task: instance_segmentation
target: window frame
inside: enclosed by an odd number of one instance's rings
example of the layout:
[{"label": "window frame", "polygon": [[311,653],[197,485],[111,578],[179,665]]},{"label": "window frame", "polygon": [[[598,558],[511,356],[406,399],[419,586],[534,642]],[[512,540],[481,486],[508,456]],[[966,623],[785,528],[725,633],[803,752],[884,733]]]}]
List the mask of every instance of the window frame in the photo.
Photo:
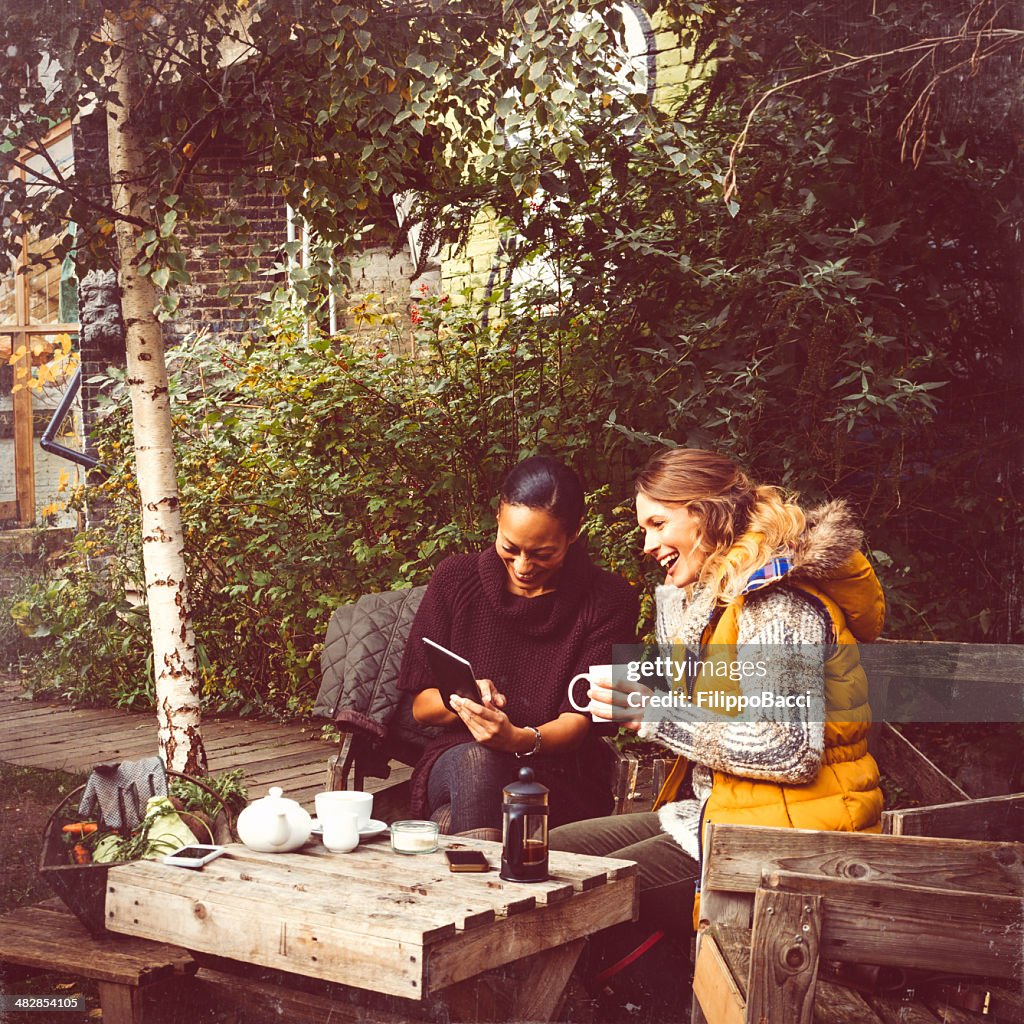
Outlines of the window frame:
[{"label": "window frame", "polygon": [[[31,341],[37,335],[80,334],[80,323],[31,322],[30,302],[31,298],[27,275],[22,270],[29,265],[30,232],[23,232],[15,242],[19,254],[12,270],[14,318],[0,322],[0,362],[8,363],[15,352],[24,349],[22,357],[12,363],[14,383],[26,381],[31,373],[32,360]],[[15,497],[14,501],[0,501],[0,521],[15,521],[22,527],[32,526],[36,520],[35,497],[35,440],[33,424],[34,409],[31,389],[23,387],[12,394]],[[49,130],[40,142],[43,147],[48,148],[69,138],[72,132],[72,122],[67,120]],[[8,174],[8,180],[25,180],[27,172],[15,166]],[[22,163],[38,153],[23,153]],[[10,338],[9,350],[4,340]]]}]

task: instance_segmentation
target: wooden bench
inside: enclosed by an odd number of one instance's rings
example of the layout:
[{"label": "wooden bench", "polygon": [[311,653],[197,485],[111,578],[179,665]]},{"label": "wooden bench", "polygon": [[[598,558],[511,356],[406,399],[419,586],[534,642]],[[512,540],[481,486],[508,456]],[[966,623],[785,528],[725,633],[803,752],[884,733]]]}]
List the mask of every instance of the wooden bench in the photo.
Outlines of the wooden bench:
[{"label": "wooden bench", "polygon": [[[910,980],[927,971],[981,979],[967,988],[989,1005],[987,1020],[1020,1021],[1024,1012],[1021,988],[1024,965],[1024,844],[719,825],[706,829],[700,926],[694,980],[694,1020],[717,1024],[823,1024],[828,1021],[886,1024],[890,1021],[924,1024],[937,1021],[930,1007],[872,990],[879,974],[865,965],[908,972]],[[864,995],[845,985],[836,984],[833,964],[851,964],[869,991]],[[940,1020],[974,1020],[953,1008],[937,1006]]]},{"label": "wooden bench", "polygon": [[6,982],[43,973],[64,973],[97,982],[104,1024],[141,1024],[143,1017],[143,994],[171,982],[188,980],[196,969],[196,964],[185,950],[161,943],[115,935],[91,936],[81,923],[57,899],[40,904],[22,907],[0,918],[0,969]]},{"label": "wooden bench", "polygon": [[1005,842],[1024,842],[1024,793],[956,801],[929,806],[895,810],[883,812],[882,823],[884,833],[895,835],[909,835]]}]

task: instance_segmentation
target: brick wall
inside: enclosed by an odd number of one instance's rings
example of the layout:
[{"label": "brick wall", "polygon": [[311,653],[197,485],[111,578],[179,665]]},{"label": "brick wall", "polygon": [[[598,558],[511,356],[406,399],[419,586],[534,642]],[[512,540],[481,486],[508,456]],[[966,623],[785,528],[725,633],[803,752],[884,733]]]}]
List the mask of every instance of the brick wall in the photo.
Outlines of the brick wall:
[{"label": "brick wall", "polygon": [[[186,266],[193,280],[180,289],[180,303],[176,315],[164,325],[165,340],[169,344],[201,330],[219,333],[240,333],[247,330],[260,318],[262,305],[259,296],[270,288],[274,280],[258,273],[247,280],[229,281],[231,266],[240,266],[252,256],[250,246],[229,242],[230,228],[210,222],[192,222],[196,234],[185,244]],[[222,147],[206,154],[203,164],[195,171],[194,186],[201,191],[211,208],[221,211],[237,211],[250,222],[253,241],[264,240],[276,247],[284,243],[287,230],[285,201],[278,195],[270,194],[258,184],[242,195],[234,192],[231,178],[237,168],[251,162],[238,148]],[[268,271],[278,261],[279,253],[271,249],[257,257],[259,271]],[[229,286],[235,302],[218,292]]]},{"label": "brick wall", "polygon": [[[181,288],[178,312],[164,324],[165,343],[170,346],[200,330],[236,336],[250,329],[263,315],[266,304],[262,296],[280,279],[257,274],[245,280],[231,280],[231,268],[239,268],[252,254],[251,246],[230,242],[230,228],[215,223],[212,218],[192,221],[193,234],[185,244],[186,266],[192,282]],[[259,271],[271,270],[281,257],[279,248],[287,239],[287,209],[283,199],[257,183],[240,195],[232,184],[233,173],[246,158],[238,148],[225,146],[206,152],[202,167],[196,169],[195,184],[213,211],[239,211],[252,225],[252,241],[263,240],[270,246],[257,260]],[[438,269],[416,277],[407,244],[392,255],[395,241],[405,241],[396,226],[394,234],[376,233],[353,261],[348,296],[376,295],[387,309],[406,314],[424,286],[434,292],[441,277]],[[79,339],[83,366],[82,417],[87,431],[93,427],[97,413],[97,386],[86,382],[110,365],[124,366],[123,326],[103,314],[115,306],[118,297],[111,277],[105,280],[93,276],[83,288],[92,307],[83,314],[83,329]],[[76,164],[84,169],[106,160],[105,125],[101,118],[87,118],[75,131]],[[338,325],[341,330],[352,329],[353,323],[345,317],[345,297],[338,301]],[[219,292],[229,287],[235,302]],[[82,265],[79,277],[85,277],[86,266]]]}]

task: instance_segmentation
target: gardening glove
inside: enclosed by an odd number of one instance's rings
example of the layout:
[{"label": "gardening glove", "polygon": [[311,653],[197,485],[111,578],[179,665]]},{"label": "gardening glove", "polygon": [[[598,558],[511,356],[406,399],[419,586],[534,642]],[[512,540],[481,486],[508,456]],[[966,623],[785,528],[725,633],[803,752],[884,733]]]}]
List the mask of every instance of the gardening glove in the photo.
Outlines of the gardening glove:
[{"label": "gardening glove", "polygon": [[142,822],[148,799],[153,796],[163,796],[167,794],[166,770],[159,756],[132,762],[97,764],[89,776],[78,812],[84,817],[93,817],[95,806],[99,807],[98,819],[108,829],[133,830]]}]

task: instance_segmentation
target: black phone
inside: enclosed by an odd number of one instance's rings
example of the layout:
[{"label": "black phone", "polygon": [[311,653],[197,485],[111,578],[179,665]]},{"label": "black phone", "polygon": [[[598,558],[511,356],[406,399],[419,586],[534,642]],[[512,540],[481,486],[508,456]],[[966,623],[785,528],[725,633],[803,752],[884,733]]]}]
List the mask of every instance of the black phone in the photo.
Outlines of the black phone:
[{"label": "black phone", "polygon": [[445,855],[451,872],[486,872],[490,866],[484,854],[477,850],[446,850]]},{"label": "black phone", "polygon": [[470,662],[428,638],[423,638],[427,660],[445,707],[454,713],[450,697],[457,695],[479,702],[481,698],[476,682],[476,677]]}]

